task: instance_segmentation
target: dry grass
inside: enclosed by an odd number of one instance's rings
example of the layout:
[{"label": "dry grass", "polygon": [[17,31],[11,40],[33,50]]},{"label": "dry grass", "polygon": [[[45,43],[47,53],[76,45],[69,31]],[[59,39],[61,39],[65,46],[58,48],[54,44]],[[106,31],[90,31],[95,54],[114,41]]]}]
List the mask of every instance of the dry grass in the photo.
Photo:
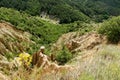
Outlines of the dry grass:
[{"label": "dry grass", "polygon": [[69,67],[65,69],[64,66],[57,68],[60,70],[58,70],[54,68],[56,70],[54,70],[51,68],[45,69],[45,70],[38,68],[40,69],[36,68],[32,68],[32,70],[26,70],[25,68],[21,67],[16,70],[14,69],[9,71],[9,74],[7,74],[8,78],[10,78],[12,80],[119,80],[120,78],[120,63],[119,65],[120,61],[120,47],[113,45],[104,45],[106,46],[101,46],[101,47],[98,51],[94,56],[93,60],[89,63],[88,61],[90,60],[82,61],[83,60],[79,61],[78,60],[78,64],[74,66],[73,65],[71,69],[68,65],[67,67]]},{"label": "dry grass", "polygon": [[61,70],[59,69],[61,71],[49,70],[49,72],[45,73],[47,72],[43,72],[45,71],[39,68],[35,68],[32,70],[25,70],[25,69],[21,67],[22,68],[20,68],[16,71],[11,72],[11,75],[9,75],[10,79],[13,80],[77,80],[78,77],[80,72],[77,68],[76,70],[75,68],[71,70],[66,70],[69,68],[64,69],[66,68],[61,67]]},{"label": "dry grass", "polygon": [[87,66],[84,68],[83,67],[84,70],[79,79],[80,80],[119,80],[120,78],[120,63],[119,65],[120,61],[120,47],[113,45],[105,45],[107,46],[102,46],[96,54],[93,60],[90,64],[86,63],[85,65]]}]

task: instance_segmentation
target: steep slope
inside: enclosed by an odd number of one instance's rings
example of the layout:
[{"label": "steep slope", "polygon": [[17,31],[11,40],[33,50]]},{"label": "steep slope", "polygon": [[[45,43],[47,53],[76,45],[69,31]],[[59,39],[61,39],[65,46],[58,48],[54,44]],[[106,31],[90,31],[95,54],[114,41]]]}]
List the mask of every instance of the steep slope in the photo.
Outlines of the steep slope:
[{"label": "steep slope", "polygon": [[19,53],[23,51],[26,51],[28,48],[29,50],[30,44],[32,44],[34,43],[30,40],[31,34],[30,34],[26,32],[24,32],[15,28],[14,26],[9,23],[5,22],[0,22],[0,54],[1,54],[5,55],[5,53]]},{"label": "steep slope", "polygon": [[[38,69],[33,69],[33,70],[30,75],[29,70],[21,69],[21,68],[16,71],[12,71],[12,75],[9,74],[6,78],[17,79],[18,78],[23,79],[27,79],[31,80],[35,79],[36,80],[40,80],[45,79],[43,80],[48,80],[48,78],[51,80],[61,79],[66,80],[71,80],[69,79],[78,80],[90,80],[88,79],[95,80],[115,80],[120,78],[120,71],[119,67],[120,67],[119,63],[120,59],[120,47],[119,45],[107,44],[107,42],[106,37],[95,32],[91,32],[81,36],[77,35],[76,37],[76,33],[71,33],[65,34],[60,38],[56,44],[57,44],[56,49],[60,49],[61,44],[63,45],[62,43],[68,47],[71,52],[77,55],[77,56],[67,63],[70,65],[71,65],[69,69],[69,66],[66,66],[62,67],[61,65],[61,69],[59,67],[59,70],[64,69],[62,68],[67,68],[71,71],[66,72],[64,71],[61,73],[57,73],[53,71],[55,71],[58,69],[54,69],[54,67],[55,65],[50,66],[50,72],[49,69],[45,71],[49,73],[49,74],[42,75],[38,72],[36,72],[40,70]],[[2,74],[2,72],[0,72],[1,78],[5,78],[5,75]],[[7,60],[3,58],[4,62],[5,61]],[[16,76],[17,74],[17,77],[15,78],[14,76]],[[0,58],[1,60],[1,56]],[[52,67],[52,71],[51,69]],[[40,79],[41,78],[43,79]]]},{"label": "steep slope", "polygon": [[20,30],[15,28],[16,27],[11,24],[7,22],[3,21],[1,21],[0,24],[0,80],[10,80],[10,79],[6,77],[8,76],[4,76],[12,69],[15,64],[12,63],[14,62],[9,62],[14,59],[14,57],[19,55],[20,53],[24,51],[27,52],[31,49],[31,45],[32,45],[36,44],[31,40],[30,39],[32,35],[30,33],[26,32]]},{"label": "steep slope", "polygon": [[39,16],[32,16],[28,14],[21,12],[18,11],[10,8],[9,9],[7,8],[2,8],[4,7],[0,8],[0,20],[3,20],[9,22],[15,26],[16,28],[21,30],[26,31],[33,35],[31,38],[33,41],[37,43],[36,46],[33,47],[37,49],[41,46],[39,45],[47,45],[56,41],[59,37],[60,36],[64,33],[68,32],[69,31],[69,27],[63,25],[55,24],[52,23],[47,21],[42,20]]},{"label": "steep slope", "polygon": [[101,43],[106,43],[107,41],[106,37],[102,36],[103,35],[98,34],[95,32],[91,32],[81,36],[76,34],[79,34],[75,32],[70,33],[64,34],[63,34],[54,45],[55,48],[59,50],[61,49],[64,44],[72,53],[76,53],[77,51],[77,53],[82,51],[91,50],[98,45],[103,44]]},{"label": "steep slope", "polygon": [[76,79],[81,80],[99,80],[112,80],[119,79],[120,77],[120,71],[119,67],[120,67],[119,63],[120,59],[120,48],[119,44],[109,44],[107,43],[107,39],[106,37],[95,32],[91,32],[81,36],[76,36],[76,33],[71,33],[65,34],[61,37],[60,38],[56,44],[58,46],[54,46],[56,50],[57,49],[60,50],[63,45],[63,44],[75,55],[77,55],[67,63],[76,66],[77,69],[78,70],[73,73],[75,74],[79,74],[78,78]]}]

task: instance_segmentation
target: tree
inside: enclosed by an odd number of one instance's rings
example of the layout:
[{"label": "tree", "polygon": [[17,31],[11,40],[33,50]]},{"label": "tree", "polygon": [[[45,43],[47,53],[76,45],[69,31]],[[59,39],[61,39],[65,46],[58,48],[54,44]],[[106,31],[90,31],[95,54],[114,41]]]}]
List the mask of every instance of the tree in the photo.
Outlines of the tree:
[{"label": "tree", "polygon": [[27,3],[28,7],[27,5],[26,13],[27,12],[32,15],[36,15],[40,14],[41,6],[38,0],[29,0]]}]

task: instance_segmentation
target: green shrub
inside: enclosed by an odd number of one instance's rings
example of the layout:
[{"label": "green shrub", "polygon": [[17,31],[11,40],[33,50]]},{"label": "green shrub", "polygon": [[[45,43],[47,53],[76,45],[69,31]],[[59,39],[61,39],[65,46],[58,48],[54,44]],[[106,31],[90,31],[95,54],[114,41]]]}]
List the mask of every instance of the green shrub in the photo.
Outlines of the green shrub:
[{"label": "green shrub", "polygon": [[59,53],[58,51],[56,59],[59,63],[60,64],[64,64],[69,61],[72,57],[72,55],[69,51],[64,45],[62,49]]},{"label": "green shrub", "polygon": [[117,43],[120,39],[120,15],[119,17],[115,17],[109,20],[104,22],[98,32],[107,36],[107,37],[110,42]]}]

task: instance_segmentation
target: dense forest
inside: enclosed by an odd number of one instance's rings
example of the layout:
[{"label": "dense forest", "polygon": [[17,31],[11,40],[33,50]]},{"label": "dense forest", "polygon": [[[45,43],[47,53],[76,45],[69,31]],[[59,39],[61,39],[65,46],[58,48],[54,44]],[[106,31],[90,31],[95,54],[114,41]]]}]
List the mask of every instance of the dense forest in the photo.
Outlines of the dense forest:
[{"label": "dense forest", "polygon": [[52,0],[0,0],[0,5],[1,7],[5,7],[17,9],[17,10],[26,12],[32,15],[39,15],[43,12],[48,13],[46,14],[53,15],[55,17],[60,19],[60,23],[68,23],[76,21],[87,21],[85,22],[89,21],[90,18],[95,21],[98,22],[100,22],[104,20],[104,19],[108,19],[111,16],[116,16],[120,14],[120,1],[118,0],[105,0],[107,1],[101,0],[56,0],[58,1]]}]

